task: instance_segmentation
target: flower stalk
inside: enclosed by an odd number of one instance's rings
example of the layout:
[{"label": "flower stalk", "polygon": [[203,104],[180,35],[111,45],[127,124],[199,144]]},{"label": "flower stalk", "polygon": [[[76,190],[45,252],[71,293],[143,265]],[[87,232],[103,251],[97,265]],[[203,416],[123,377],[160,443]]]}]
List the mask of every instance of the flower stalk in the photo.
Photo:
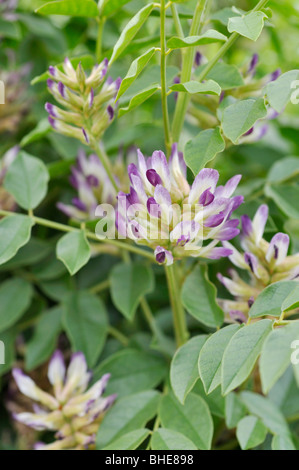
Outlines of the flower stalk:
[{"label": "flower stalk", "polygon": [[166,49],[166,35],[165,31],[166,15],[166,11],[165,0],[161,0],[161,11],[160,13],[161,23],[161,82],[162,109],[163,115],[164,128],[165,138],[165,143],[167,154],[170,154],[172,142],[171,141],[171,135],[169,118],[167,98],[167,92],[166,69],[167,60]]},{"label": "flower stalk", "polygon": [[178,284],[177,275],[174,264],[169,266],[165,266],[165,271],[167,279],[168,287],[173,314],[174,326],[177,347],[180,347],[186,343],[189,337],[189,334],[187,329],[185,313],[181,300],[181,290]]}]

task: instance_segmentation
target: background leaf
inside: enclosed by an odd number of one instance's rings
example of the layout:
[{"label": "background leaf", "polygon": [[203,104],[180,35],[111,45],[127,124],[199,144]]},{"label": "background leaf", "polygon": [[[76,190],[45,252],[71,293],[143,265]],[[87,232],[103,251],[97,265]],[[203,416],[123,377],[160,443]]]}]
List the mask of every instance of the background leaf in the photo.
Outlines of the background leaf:
[{"label": "background leaf", "polygon": [[152,450],[197,450],[197,448],[193,442],[185,436],[179,432],[169,429],[160,428],[154,432],[151,441]]},{"label": "background leaf", "polygon": [[91,251],[90,246],[86,238],[85,234],[82,230],[69,233],[63,236],[59,241],[57,245],[57,258],[61,260],[65,265],[71,275],[75,275],[83,266],[87,264],[89,260],[91,255]]},{"label": "background leaf", "polygon": [[9,260],[14,257],[20,248],[27,244],[30,238],[33,222],[31,218],[26,216],[20,215],[13,215],[0,220],[0,265],[5,263]]},{"label": "background leaf", "polygon": [[218,127],[215,129],[209,129],[201,132],[194,138],[186,144],[184,153],[184,157],[187,165],[192,171],[194,175],[197,175],[201,169],[203,169],[206,165],[208,163],[214,159],[218,153],[223,152],[225,148],[225,143],[221,135],[220,128]]}]

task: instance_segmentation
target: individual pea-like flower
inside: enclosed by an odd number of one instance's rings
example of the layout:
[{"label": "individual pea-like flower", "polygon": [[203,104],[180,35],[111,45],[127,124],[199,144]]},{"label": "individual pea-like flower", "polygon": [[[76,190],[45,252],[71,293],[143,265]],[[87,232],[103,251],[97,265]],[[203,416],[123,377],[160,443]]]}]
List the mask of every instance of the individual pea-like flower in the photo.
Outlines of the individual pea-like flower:
[{"label": "individual pea-like flower", "polygon": [[30,109],[30,99],[28,99],[28,76],[31,66],[27,64],[15,70],[4,70],[0,68],[0,77],[3,84],[3,90],[1,85],[0,88],[0,134],[5,132],[14,133],[17,131],[20,124]]},{"label": "individual pea-like flower", "polygon": [[97,148],[98,143],[106,129],[110,126],[115,114],[115,101],[121,82],[121,78],[114,81],[110,77],[106,78],[108,67],[108,60],[106,59],[99,65],[95,66],[89,76],[87,76],[80,62],[75,70],[70,60],[66,58],[63,65],[63,72],[57,67],[50,66],[49,71],[51,77],[48,81],[48,89],[57,102],[61,107],[48,103],[44,106],[49,114],[49,121],[52,126],[57,132],[67,136],[76,138],[85,144],[89,144],[92,148]]},{"label": "individual pea-like flower", "polygon": [[48,445],[39,443],[35,446],[36,450],[87,450],[93,448],[95,441],[95,436],[105,413],[112,405],[116,399],[115,395],[103,397],[110,375],[106,374],[89,389],[88,385],[91,379],[91,374],[88,370],[85,358],[82,353],[75,353],[72,357],[68,369],[66,369],[64,358],[60,351],[56,351],[49,364],[48,373],[48,379],[53,388],[53,395],[45,392],[37,386],[33,380],[19,369],[13,369],[13,376],[21,393],[35,402],[33,406],[34,413],[28,412],[14,414],[14,419],[38,431],[46,430],[55,432],[56,441]]},{"label": "individual pea-like flower", "polygon": [[215,169],[204,169],[200,171],[191,187],[186,178],[186,167],[183,157],[175,143],[168,163],[163,151],[155,151],[151,157],[147,159],[138,150],[138,167],[134,164],[129,165],[128,169],[131,185],[129,194],[119,193],[118,198],[118,211],[116,219],[117,227],[120,237],[133,239],[137,243],[149,246],[155,250],[156,261],[160,264],[172,264],[174,259],[189,256],[216,259],[233,254],[230,248],[216,246],[223,240],[230,240],[239,234],[238,219],[231,219],[232,214],[243,202],[243,196],[231,197],[240,182],[241,176],[237,175],[227,182],[225,186],[217,186],[219,174]]},{"label": "individual pea-like flower", "polygon": [[5,176],[8,169],[17,156],[19,151],[19,147],[15,146],[6,152],[0,161],[0,210],[15,211],[17,207],[17,205],[14,199],[5,189],[3,185]]},{"label": "individual pea-like flower", "polygon": [[[71,168],[70,183],[77,192],[77,196],[72,199],[72,204],[66,204],[59,202],[56,206],[69,217],[80,222],[87,222],[96,218],[96,209],[99,204],[110,204],[115,206],[117,202],[117,193],[108,176],[98,156],[94,154],[87,156],[85,152],[81,149],[78,154],[76,166]],[[125,191],[129,189],[129,180],[127,176],[125,165],[125,160],[128,162],[135,161],[135,151],[133,156],[132,150],[129,149],[126,160],[122,151],[115,162],[111,165],[114,178],[119,188],[120,186]]]},{"label": "individual pea-like flower", "polygon": [[232,253],[229,257],[230,261],[237,267],[248,272],[249,276],[249,281],[247,282],[240,277],[236,270],[232,269],[229,270],[230,277],[225,277],[221,274],[218,274],[218,278],[236,300],[220,300],[220,304],[228,315],[234,320],[242,322],[247,321],[247,315],[250,309],[257,297],[265,288],[273,283],[284,280],[297,280],[299,277],[299,253],[291,256],[287,256],[290,242],[288,235],[283,233],[277,233],[272,239],[270,243],[265,240],[263,236],[268,217],[269,210],[267,205],[261,205],[252,221],[247,215],[242,216],[242,223],[241,246],[245,252],[239,252],[232,244],[227,241],[223,241],[223,247],[232,251]]}]

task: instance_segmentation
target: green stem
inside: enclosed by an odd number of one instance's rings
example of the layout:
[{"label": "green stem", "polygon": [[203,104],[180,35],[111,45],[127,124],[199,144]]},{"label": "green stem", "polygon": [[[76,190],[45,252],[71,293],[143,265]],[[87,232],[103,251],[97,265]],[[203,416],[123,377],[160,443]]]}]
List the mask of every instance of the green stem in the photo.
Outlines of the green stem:
[{"label": "green stem", "polygon": [[[174,141],[179,141],[180,136],[183,126],[189,102],[189,98],[188,94],[179,94],[179,96],[176,108],[173,125],[173,135]],[[210,62],[206,66],[198,78],[199,82],[203,81],[218,62],[226,53],[239,37],[239,33],[233,33]],[[197,8],[194,17],[190,33],[190,35],[199,34],[195,31],[195,27],[197,27],[199,32],[205,21],[205,13],[209,8],[209,0],[205,0],[205,5],[200,12],[200,6],[203,2],[203,0],[199,0]],[[194,62],[194,48],[190,48],[185,54],[185,57],[183,62],[182,75],[181,80],[183,83],[191,79],[193,60]],[[270,0],[260,0],[258,4],[254,7],[253,12],[263,9]],[[199,24],[198,21],[197,15],[199,15]]]},{"label": "green stem", "polygon": [[172,14],[174,22],[175,27],[178,37],[183,38],[184,38],[184,33],[180,20],[177,10],[176,6],[173,2],[171,5]]},{"label": "green stem", "polygon": [[108,329],[108,333],[113,337],[119,341],[123,346],[127,347],[129,343],[129,339],[125,336],[119,331],[115,328],[111,326]]},{"label": "green stem", "polygon": [[163,118],[165,138],[165,144],[168,155],[171,149],[171,135],[169,118],[167,98],[167,90],[166,67],[167,60],[166,53],[166,35],[165,31],[166,15],[165,0],[161,0],[161,11],[160,15],[161,21],[160,31],[161,43],[161,86],[162,106]]},{"label": "green stem", "polygon": [[[85,230],[84,231],[87,238],[101,243],[105,243],[119,248],[119,249],[126,250],[135,254],[142,256],[151,260],[151,261],[155,261],[155,256],[151,253],[137,247],[117,240],[109,239],[101,239],[95,234],[89,231]],[[43,226],[59,231],[64,232],[77,232],[82,230],[80,229],[52,221],[34,216],[32,219],[34,223]],[[11,216],[16,215],[15,212],[0,210],[0,216]]]},{"label": "green stem", "polygon": [[[188,105],[190,98],[187,93],[180,93],[178,99],[176,107],[175,112],[172,131],[174,141],[178,143],[185,117]],[[206,14],[210,0],[198,0],[197,6],[194,15],[190,31],[190,36],[192,36],[200,34],[201,30],[204,25]],[[192,73],[192,69],[194,61],[196,49],[195,47],[191,47],[186,49],[183,53],[183,61],[181,77],[182,84],[191,80]]]},{"label": "green stem", "polygon": [[188,339],[189,335],[187,328],[186,321],[185,312],[181,300],[180,293],[180,289],[178,285],[175,269],[173,265],[165,267],[167,279],[168,287],[173,314],[174,327],[177,346],[179,347],[186,343]]},{"label": "green stem", "polygon": [[151,330],[154,335],[159,335],[159,330],[156,324],[156,322],[151,310],[151,309],[145,297],[143,297],[140,302],[140,305],[146,320]]},{"label": "green stem", "polygon": [[96,47],[96,56],[98,64],[101,61],[102,57],[102,47],[103,31],[106,20],[106,18],[105,17],[101,17],[99,18],[98,27],[98,33]]},{"label": "green stem", "polygon": [[100,143],[99,145],[93,146],[93,150],[96,151],[96,152],[100,159],[111,182],[113,186],[117,193],[119,192],[119,188],[115,180],[113,173],[112,174],[111,164],[108,157],[107,156],[102,147]]},{"label": "green stem", "polygon": [[89,292],[93,294],[98,294],[106,290],[110,287],[110,280],[106,280],[96,285],[89,289]]}]

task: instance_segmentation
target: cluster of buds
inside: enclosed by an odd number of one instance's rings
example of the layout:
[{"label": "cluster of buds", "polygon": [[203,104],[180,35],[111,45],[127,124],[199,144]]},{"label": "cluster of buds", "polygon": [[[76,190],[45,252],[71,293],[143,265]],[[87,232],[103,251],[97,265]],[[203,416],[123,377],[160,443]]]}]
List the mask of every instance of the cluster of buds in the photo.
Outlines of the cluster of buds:
[{"label": "cluster of buds", "polygon": [[0,210],[15,211],[17,206],[15,201],[13,197],[4,189],[3,184],[6,173],[9,167],[17,156],[19,151],[19,147],[15,146],[5,153],[0,162]]},{"label": "cluster of buds", "polygon": [[290,242],[288,235],[283,233],[277,233],[269,244],[263,237],[264,232],[268,217],[268,206],[262,205],[258,210],[252,221],[247,215],[242,216],[242,224],[241,245],[244,251],[242,254],[231,244],[227,241],[223,243],[224,248],[229,249],[233,252],[229,257],[231,262],[237,267],[248,272],[250,278],[248,282],[244,281],[234,269],[229,270],[230,278],[219,274],[218,275],[219,280],[236,300],[220,300],[220,303],[224,310],[231,319],[242,323],[247,321],[248,313],[251,307],[259,294],[268,286],[276,282],[284,280],[297,280],[299,277],[299,253],[291,256],[287,256]]},{"label": "cluster of buds", "polygon": [[[80,150],[77,159],[77,164],[71,170],[70,183],[77,192],[77,196],[72,199],[72,204],[65,204],[61,202],[57,203],[58,208],[69,217],[79,222],[87,222],[96,218],[96,209],[99,204],[108,204],[115,206],[117,202],[117,192],[107,174],[105,169],[98,156],[94,154],[87,156],[83,150]],[[129,189],[129,182],[125,167],[125,158],[121,151],[119,156],[111,166],[114,179],[119,187],[126,191]],[[135,153],[130,150],[127,155],[126,162],[130,163],[136,160]]]},{"label": "cluster of buds", "polygon": [[117,227],[120,237],[133,239],[137,243],[148,246],[155,250],[156,261],[160,264],[172,264],[175,259],[187,256],[217,259],[231,255],[233,251],[225,247],[217,246],[220,241],[230,240],[239,234],[238,219],[231,219],[232,214],[243,202],[243,196],[231,197],[240,182],[241,176],[237,175],[227,182],[225,186],[217,186],[219,174],[215,169],[203,169],[196,177],[191,188],[186,177],[186,166],[182,155],[174,144],[169,162],[162,151],[155,151],[151,157],[147,159],[138,150],[138,167],[134,164],[129,165],[128,170],[131,185],[129,194],[119,193],[118,198],[118,211],[116,219]]},{"label": "cluster of buds", "polygon": [[0,77],[1,81],[0,86],[0,134],[6,132],[16,132],[20,123],[29,110],[30,102],[28,99],[28,84],[27,79],[31,66],[27,64],[17,70],[10,71],[10,70],[0,70]]},{"label": "cluster of buds", "polygon": [[35,450],[89,450],[94,448],[96,434],[105,413],[112,405],[116,399],[115,395],[103,397],[110,375],[105,375],[88,390],[88,385],[91,379],[91,374],[88,370],[85,358],[82,353],[74,353],[67,370],[61,351],[56,351],[50,362],[48,372],[48,379],[53,388],[53,395],[45,392],[37,386],[33,380],[19,369],[13,369],[13,376],[21,393],[35,402],[33,406],[34,413],[29,412],[14,414],[14,419],[38,431],[46,430],[55,432],[56,442],[47,445],[39,442],[35,446]]},{"label": "cluster of buds", "polygon": [[[259,58],[258,54],[254,54],[249,64],[247,64],[239,71],[243,74],[244,85],[238,87],[234,89],[223,91],[220,98],[213,96],[196,94],[192,96],[192,103],[189,110],[189,118],[203,129],[209,129],[219,126],[220,122],[217,115],[218,108],[226,98],[230,104],[234,98],[239,100],[263,96],[262,93],[267,84],[278,79],[281,73],[280,68],[262,78],[257,80],[255,79]],[[269,121],[277,118],[278,113],[268,106],[268,114],[264,119],[260,120],[245,134],[239,140],[239,144],[256,142],[262,139],[267,133],[269,129]],[[205,57],[199,52],[196,53],[193,71],[195,78],[201,70],[201,67],[207,62]],[[179,83],[179,78],[175,78],[175,83]]]},{"label": "cluster of buds", "polygon": [[106,78],[108,67],[108,60],[106,59],[99,65],[95,66],[89,76],[87,76],[80,63],[75,70],[70,60],[66,58],[63,65],[63,72],[57,67],[50,66],[49,71],[51,78],[47,81],[49,90],[52,95],[61,107],[48,103],[44,106],[49,114],[49,121],[52,126],[57,132],[67,136],[76,138],[84,144],[88,144],[93,148],[97,148],[98,143],[106,129],[108,128],[114,117],[115,113],[115,101],[121,82],[121,78],[114,81],[110,77]]}]

